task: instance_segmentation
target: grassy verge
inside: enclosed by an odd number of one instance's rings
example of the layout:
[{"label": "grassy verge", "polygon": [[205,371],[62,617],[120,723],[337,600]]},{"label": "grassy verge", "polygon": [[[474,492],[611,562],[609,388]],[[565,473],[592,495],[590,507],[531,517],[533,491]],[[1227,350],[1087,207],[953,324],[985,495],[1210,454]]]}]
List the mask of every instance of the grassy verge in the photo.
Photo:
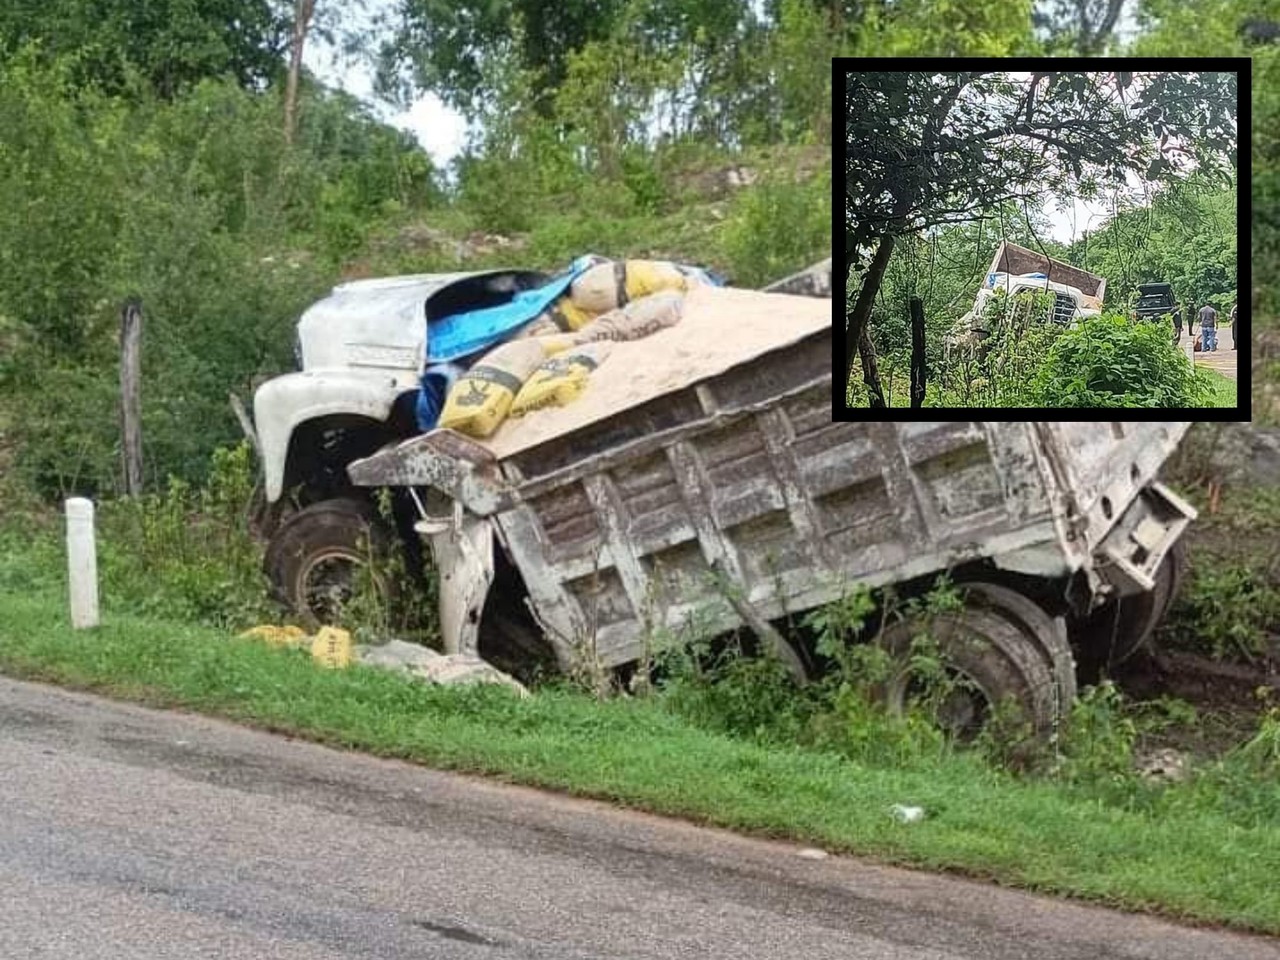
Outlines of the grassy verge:
[{"label": "grassy verge", "polygon": [[1198,374],[1204,379],[1211,391],[1210,397],[1204,406],[1218,408],[1231,408],[1237,405],[1237,383],[1216,370],[1201,367]]},{"label": "grassy verge", "polygon": [[[919,767],[876,766],[825,753],[735,739],[698,728],[666,709],[661,699],[623,699],[601,703],[569,689],[549,689],[524,702],[498,689],[433,689],[390,674],[360,668],[334,673],[315,668],[305,656],[228,638],[223,632],[143,617],[112,614],[98,631],[71,631],[55,591],[0,594],[0,671],[168,706],[180,706],[342,746],[569,792],[765,835],[785,837],[895,862],[990,877],[998,882],[1205,921],[1280,934],[1280,821],[1274,816],[1232,816],[1171,787],[1113,799],[1056,782],[1019,779],[984,766],[972,755],[948,754]],[[893,822],[887,808],[897,802],[924,805],[927,819],[909,826]]]}]

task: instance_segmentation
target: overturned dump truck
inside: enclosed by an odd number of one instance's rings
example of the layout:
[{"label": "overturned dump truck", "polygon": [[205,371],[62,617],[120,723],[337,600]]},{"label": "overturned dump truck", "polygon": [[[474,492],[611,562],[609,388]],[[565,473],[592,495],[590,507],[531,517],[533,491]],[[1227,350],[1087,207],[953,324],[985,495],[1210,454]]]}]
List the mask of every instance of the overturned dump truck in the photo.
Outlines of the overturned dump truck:
[{"label": "overturned dump truck", "polygon": [[[910,596],[947,571],[963,592],[965,607],[936,615],[927,628],[965,689],[948,722],[961,730],[980,725],[996,703],[1011,699],[1038,731],[1049,732],[1074,698],[1078,670],[1091,674],[1126,657],[1148,638],[1178,588],[1179,538],[1195,512],[1155,479],[1189,423],[831,422],[832,339],[830,262],[759,292],[702,286],[687,293],[681,322],[639,341],[616,343],[576,400],[507,421],[482,441],[443,428],[416,435],[397,423],[423,355],[421,316],[474,286],[497,299],[526,280],[489,275],[370,288],[382,300],[373,311],[359,288],[341,291],[364,304],[345,327],[334,310],[325,328],[303,317],[303,369],[260,387],[255,405],[270,501],[301,500],[275,530],[267,559],[283,598],[323,619],[327,601],[340,598],[367,544],[394,538],[369,505],[374,489],[391,488],[407,547],[429,551],[438,573],[438,613],[446,651],[475,653],[516,674],[542,667],[625,671],[693,626],[704,636],[743,630],[774,650],[802,678],[824,669],[801,615],[863,586]],[[904,656],[921,624],[885,615],[873,625],[876,639]],[[905,671],[884,690],[891,705],[904,705],[914,691]]]},{"label": "overturned dump truck", "polygon": [[987,305],[998,296],[1016,297],[1022,295],[1048,293],[1053,298],[1045,320],[1065,325],[1100,314],[1105,296],[1107,283],[1106,279],[1033,250],[1005,241],[997,249],[976,295],[973,308],[961,318],[952,334],[952,340],[958,342],[966,338],[979,343],[989,334],[984,315]]},{"label": "overturned dump truck", "polygon": [[[645,657],[655,637],[678,635],[691,621],[707,634],[744,628],[775,648],[800,676],[820,668],[811,648],[780,625],[863,584],[911,593],[945,570],[960,584],[967,606],[932,619],[929,633],[970,690],[959,725],[980,722],[996,702],[1011,698],[1038,730],[1049,731],[1075,696],[1077,660],[1097,665],[1124,657],[1150,636],[1178,585],[1178,540],[1195,511],[1154,479],[1189,423],[830,422],[832,337],[829,304],[819,300],[732,290],[692,291],[682,324],[616,350],[579,402],[509,422],[483,443],[441,429],[406,441],[351,464],[348,474],[358,486],[412,489],[420,513],[417,524],[441,571],[440,610],[445,647],[495,658],[547,655],[567,671],[589,658],[603,668],[619,668]],[[904,655],[918,625],[906,621],[882,624],[881,643]],[[906,678],[886,694],[893,703],[907,700]]]}]

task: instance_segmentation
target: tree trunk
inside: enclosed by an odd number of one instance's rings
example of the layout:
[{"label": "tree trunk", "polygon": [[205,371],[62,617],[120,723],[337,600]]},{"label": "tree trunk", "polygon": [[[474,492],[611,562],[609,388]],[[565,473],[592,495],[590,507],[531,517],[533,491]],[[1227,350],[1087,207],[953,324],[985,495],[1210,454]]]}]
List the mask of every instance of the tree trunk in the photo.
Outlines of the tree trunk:
[{"label": "tree trunk", "polygon": [[122,312],[120,377],[121,391],[121,421],[124,494],[131,497],[142,494],[143,478],[143,461],[140,395],[141,374],[140,363],[140,345],[142,326],[142,310],[140,301],[131,299],[125,303]]},{"label": "tree trunk", "polygon": [[879,289],[896,240],[891,234],[882,237],[852,310],[847,316],[846,343],[847,358],[846,363],[846,382],[852,375],[854,362],[861,347],[861,343],[872,308],[875,296]]},{"label": "tree trunk", "polygon": [[925,342],[925,322],[922,299],[913,296],[910,301],[911,326],[912,332],[911,376],[911,409],[916,409],[922,406],[926,391]]},{"label": "tree trunk", "polygon": [[290,60],[286,84],[284,111],[284,139],[287,144],[292,144],[295,136],[297,120],[297,102],[300,73],[306,37],[314,10],[315,0],[296,0],[295,18],[290,53]]},{"label": "tree trunk", "polygon": [[878,372],[875,351],[867,330],[864,326],[858,343],[864,382],[868,390],[869,400],[869,409],[880,409],[887,408]]}]

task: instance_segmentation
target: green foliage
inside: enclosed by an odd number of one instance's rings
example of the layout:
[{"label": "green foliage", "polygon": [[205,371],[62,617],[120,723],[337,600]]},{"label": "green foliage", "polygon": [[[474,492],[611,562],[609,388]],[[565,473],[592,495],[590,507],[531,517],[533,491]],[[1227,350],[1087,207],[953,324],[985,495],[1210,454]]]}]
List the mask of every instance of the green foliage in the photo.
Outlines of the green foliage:
[{"label": "green foliage", "polygon": [[720,234],[725,262],[734,283],[739,286],[758,287],[828,255],[830,248],[830,175],[820,176],[806,182],[797,182],[779,175],[774,176],[742,191],[734,198]]},{"label": "green foliage", "polygon": [[143,95],[128,101],[75,85],[73,66],[60,60],[48,65],[29,48],[0,65],[0,124],[7,132],[0,154],[0,333],[6,345],[0,362],[0,402],[10,414],[12,438],[22,452],[16,468],[27,482],[48,495],[112,492],[118,471],[117,363],[119,311],[127,296],[140,296],[143,304],[143,428],[149,482],[158,487],[170,473],[191,481],[203,475],[211,449],[240,435],[226,399],[229,389],[247,395],[254,377],[288,368],[296,315],[337,278],[336,260],[362,246],[371,224],[405,206],[436,202],[431,168],[423,153],[344,98],[319,94],[306,100],[298,143],[290,150],[281,145],[278,100],[222,81],[205,81],[167,102]]},{"label": "green foliage", "polygon": [[1184,354],[1172,345],[1164,324],[1133,322],[1122,316],[1106,314],[1084,320],[1056,339],[1043,366],[1038,371],[1032,388],[1041,405],[1056,407],[1134,407],[1157,408],[1198,406],[1206,401],[1204,382],[1196,377]]},{"label": "green foliage", "polygon": [[1216,658],[1254,661],[1266,654],[1276,634],[1276,626],[1280,621],[1280,591],[1265,566],[1258,563],[1204,556],[1192,564],[1187,581],[1177,597],[1167,632],[1169,642]]},{"label": "green foliage", "polygon": [[37,47],[44,57],[67,64],[74,85],[114,93],[133,92],[140,81],[148,91],[169,99],[202,80],[232,76],[243,88],[255,88],[278,76],[291,20],[291,7],[268,0],[13,0],[8,0],[0,9],[0,59],[28,45]]},{"label": "green foliage", "polygon": [[104,503],[99,512],[99,550],[103,603],[142,615],[164,616],[231,630],[274,618],[262,572],[261,548],[250,532],[256,479],[252,453],[246,442],[236,447],[218,449],[213,453],[207,484],[197,489],[178,477],[171,477],[166,490],[136,499],[123,499]]},{"label": "green foliage", "polygon": [[1184,310],[1210,303],[1227,313],[1236,299],[1237,275],[1236,226],[1236,188],[1214,189],[1194,181],[1164,188],[1150,204],[1118,212],[1102,226],[1070,245],[1067,260],[1108,279],[1107,301],[1118,308],[1137,300],[1137,285],[1149,282],[1168,282],[1173,286],[1175,301]]},{"label": "green foliage", "polygon": [[735,643],[704,664],[698,662],[708,656],[706,645],[696,643],[691,651],[671,651],[661,658],[667,673],[661,687],[664,703],[672,711],[705,729],[764,742],[794,742],[802,738],[814,712],[814,705],[777,657],[746,657]]},{"label": "green foliage", "polygon": [[[927,631],[928,617],[956,607],[960,596],[944,577],[926,594],[883,612],[867,588],[856,587],[837,600],[806,615],[803,628],[813,639],[815,653],[834,667],[815,682],[800,687],[778,659],[771,656],[745,656],[741,646],[733,642],[713,655],[708,641],[695,639],[690,646],[672,648],[661,658],[666,672],[661,689],[664,704],[690,721],[713,730],[769,743],[796,744],[844,756],[862,763],[916,767],[934,762],[952,749],[948,733],[939,724],[939,711],[960,680],[949,670]],[[923,626],[905,659],[895,660],[866,630],[873,617],[899,615],[917,619]],[[901,670],[910,675],[912,695],[905,713],[889,712],[883,702],[883,686]]]},{"label": "green foliage", "polygon": [[1071,782],[1118,786],[1127,786],[1132,782],[1134,753],[1140,734],[1139,724],[1133,715],[1125,710],[1126,703],[1122,694],[1110,680],[1085,689],[1078,696],[1060,740],[1061,760],[1058,775]]}]

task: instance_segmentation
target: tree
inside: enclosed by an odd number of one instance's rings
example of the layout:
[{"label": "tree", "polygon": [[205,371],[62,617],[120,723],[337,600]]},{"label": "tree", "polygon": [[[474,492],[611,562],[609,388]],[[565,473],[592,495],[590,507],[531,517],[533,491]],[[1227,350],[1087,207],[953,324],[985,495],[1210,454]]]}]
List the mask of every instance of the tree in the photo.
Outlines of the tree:
[{"label": "tree", "polygon": [[1033,23],[1048,35],[1050,48],[1090,55],[1100,54],[1111,40],[1127,0],[1052,0],[1052,3],[1044,3],[1034,16]]},{"label": "tree", "polygon": [[168,100],[203,79],[231,75],[244,87],[258,89],[278,76],[289,30],[289,16],[271,0],[27,0],[8,0],[0,6],[0,55],[8,55],[34,42],[48,59],[74,62],[77,81],[111,93],[128,89],[133,75],[140,76],[155,93]]},{"label": "tree", "polygon": [[284,139],[287,144],[292,144],[296,128],[297,95],[304,48],[308,31],[314,12],[315,0],[296,0],[293,28],[284,104]]},{"label": "tree", "polygon": [[867,268],[846,327],[846,369],[850,371],[884,268],[895,239],[936,225],[992,218],[992,209],[1010,201],[1029,203],[1045,193],[1094,195],[1105,183],[1122,184],[1132,174],[1151,182],[1179,179],[1194,170],[1200,178],[1224,178],[1235,166],[1235,138],[1236,91],[1235,74],[1042,72],[1021,80],[999,72],[894,72],[851,73],[846,77],[844,146],[846,267],[850,284]]}]

